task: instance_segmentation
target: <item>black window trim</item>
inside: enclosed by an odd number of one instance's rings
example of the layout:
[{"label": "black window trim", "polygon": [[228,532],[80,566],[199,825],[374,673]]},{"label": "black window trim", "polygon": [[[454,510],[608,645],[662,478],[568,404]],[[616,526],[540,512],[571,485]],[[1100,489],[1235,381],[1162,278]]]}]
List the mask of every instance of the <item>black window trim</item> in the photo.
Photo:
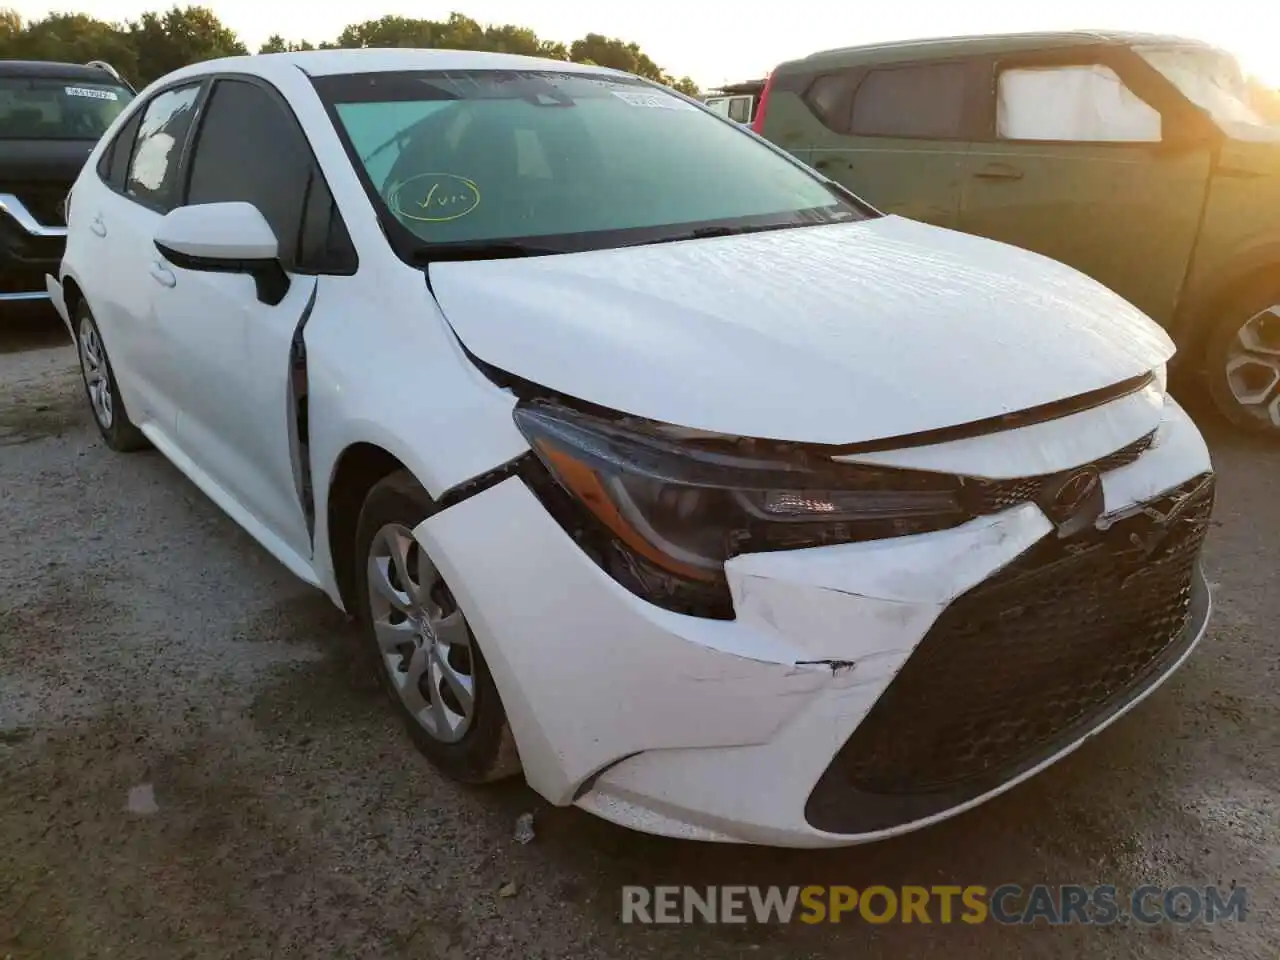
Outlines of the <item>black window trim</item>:
[{"label": "black window trim", "polygon": [[[202,131],[206,113],[205,107],[211,98],[215,84],[224,81],[248,83],[260,89],[292,118],[311,157],[313,173],[317,174],[324,180],[331,199],[332,210],[347,239],[346,245],[350,254],[348,262],[326,270],[305,269],[295,264],[288,272],[300,276],[352,276],[359,269],[359,255],[345,223],[345,219],[337,199],[328,183],[316,151],[305,128],[287,98],[268,80],[258,75],[233,71],[219,71],[203,75],[205,82],[198,113],[194,118],[179,172],[179,207],[188,205],[192,164],[192,148]],[[307,199],[314,184],[314,177],[308,184],[304,197],[303,210],[307,208]],[[294,241],[301,241],[301,233]]]},{"label": "black window trim", "polygon": [[[1180,140],[1178,130],[1208,130],[1203,113],[1186,99],[1176,87],[1128,46],[1115,44],[1090,44],[1078,46],[1049,48],[990,56],[990,94],[985,103],[984,133],[977,141],[986,144],[1006,144],[1026,146],[1143,149],[1153,152],[1167,151]],[[1161,115],[1163,136],[1157,141],[1096,140],[1091,141],[1001,138],[997,132],[998,88],[1000,74],[1009,68],[1089,66],[1105,66],[1113,71],[1129,91]]]},{"label": "black window trim", "polygon": [[128,164],[131,163],[133,147],[136,141],[137,131],[141,121],[142,113],[136,110],[127,110],[122,114],[125,118],[119,129],[104,147],[96,166],[96,172],[101,182],[114,192],[119,192],[112,181],[111,172],[114,166],[116,150],[125,134],[133,128],[129,136],[128,153],[126,160],[126,177]]}]

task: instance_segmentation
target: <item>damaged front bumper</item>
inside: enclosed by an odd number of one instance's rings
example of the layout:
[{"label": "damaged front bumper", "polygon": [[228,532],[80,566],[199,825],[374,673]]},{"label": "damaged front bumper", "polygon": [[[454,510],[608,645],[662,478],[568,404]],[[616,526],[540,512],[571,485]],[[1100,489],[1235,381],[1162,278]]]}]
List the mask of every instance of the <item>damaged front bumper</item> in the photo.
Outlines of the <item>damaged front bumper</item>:
[{"label": "damaged front bumper", "polygon": [[[574,804],[627,827],[686,838],[819,847],[863,842],[907,832],[972,807],[1034,774],[1119,717],[1157,687],[1189,654],[1207,625],[1210,602],[1197,563],[1203,524],[1140,556],[1148,540],[1131,543],[1126,520],[1087,534],[1097,542],[1060,542],[1045,513],[1029,502],[945,531],[887,540],[736,557],[725,566],[737,618],[719,622],[660,610],[626,590],[588,558],[515,476],[425,520],[414,533],[438,564],[468,614],[505,705],[529,783],[553,804]],[[1208,453],[1192,422],[1170,399],[1154,443],[1136,462],[1103,475],[1106,517],[1114,518],[1211,473]],[[1128,603],[1138,613],[1123,634],[1126,654],[1095,662],[1116,645],[1114,614]],[[1038,689],[1057,712],[1041,710],[1025,695]],[[1192,518],[1207,523],[1207,505]]]}]

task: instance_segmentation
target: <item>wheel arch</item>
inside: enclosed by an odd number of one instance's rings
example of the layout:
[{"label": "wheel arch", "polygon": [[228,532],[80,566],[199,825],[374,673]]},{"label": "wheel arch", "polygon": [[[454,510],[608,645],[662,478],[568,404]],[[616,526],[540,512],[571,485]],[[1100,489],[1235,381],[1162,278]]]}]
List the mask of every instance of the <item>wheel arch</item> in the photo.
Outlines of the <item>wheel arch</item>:
[{"label": "wheel arch", "polygon": [[75,313],[84,298],[83,290],[74,277],[69,274],[62,278],[64,301],[70,318],[74,319]]},{"label": "wheel arch", "polygon": [[1206,351],[1225,311],[1252,290],[1262,287],[1270,278],[1280,293],[1280,244],[1270,245],[1239,259],[1236,267],[1211,284],[1203,285],[1201,290],[1186,300],[1178,312],[1178,320],[1174,334],[1178,349],[1178,367],[1190,373],[1199,374],[1205,370]]},{"label": "wheel arch", "polygon": [[330,473],[325,502],[326,544],[333,573],[335,587],[344,609],[350,613],[355,609],[357,571],[354,554],[354,545],[361,508],[371,488],[385,477],[399,470],[409,470],[403,460],[379,444],[366,441],[357,441],[346,446],[335,460]]}]

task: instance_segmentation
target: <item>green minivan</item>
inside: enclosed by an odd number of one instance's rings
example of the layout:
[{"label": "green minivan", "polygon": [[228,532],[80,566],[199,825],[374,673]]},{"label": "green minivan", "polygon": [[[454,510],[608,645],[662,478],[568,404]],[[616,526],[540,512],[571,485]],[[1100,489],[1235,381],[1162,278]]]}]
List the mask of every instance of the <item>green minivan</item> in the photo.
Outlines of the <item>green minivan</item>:
[{"label": "green minivan", "polygon": [[1179,346],[1177,374],[1202,380],[1222,413],[1239,427],[1280,437],[1280,128],[1259,115],[1234,57],[1197,41],[1144,34],[1069,32],[937,39],[843,48],[780,64],[769,76],[752,129],[884,211],[1021,246],[1069,264],[1109,286],[1165,326]]}]

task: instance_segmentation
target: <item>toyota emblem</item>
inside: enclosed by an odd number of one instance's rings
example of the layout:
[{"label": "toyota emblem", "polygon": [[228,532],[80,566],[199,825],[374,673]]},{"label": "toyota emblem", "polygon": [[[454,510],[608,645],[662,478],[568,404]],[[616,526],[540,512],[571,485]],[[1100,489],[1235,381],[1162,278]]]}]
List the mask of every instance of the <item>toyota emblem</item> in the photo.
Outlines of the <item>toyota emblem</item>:
[{"label": "toyota emblem", "polygon": [[1060,538],[1071,536],[1091,526],[1103,512],[1105,501],[1100,472],[1093,466],[1087,466],[1057,475],[1045,481],[1039,500],[1040,506],[1057,527]]}]

